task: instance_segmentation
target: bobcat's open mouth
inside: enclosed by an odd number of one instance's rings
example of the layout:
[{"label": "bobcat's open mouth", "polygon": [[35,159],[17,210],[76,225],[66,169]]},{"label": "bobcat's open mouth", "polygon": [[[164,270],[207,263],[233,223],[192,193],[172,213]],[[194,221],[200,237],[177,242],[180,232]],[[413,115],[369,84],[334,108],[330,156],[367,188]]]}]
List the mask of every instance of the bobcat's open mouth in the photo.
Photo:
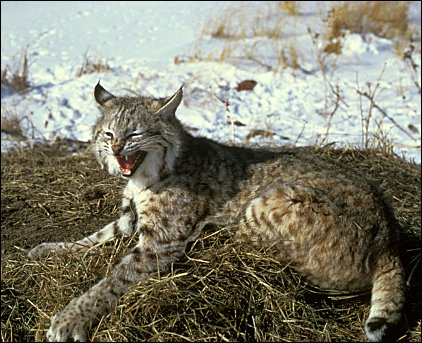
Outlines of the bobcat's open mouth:
[{"label": "bobcat's open mouth", "polygon": [[133,154],[128,156],[124,155],[116,155],[116,158],[118,162],[122,175],[128,177],[134,174],[134,173],[139,166],[144,160],[148,152],[142,151],[141,152]]}]

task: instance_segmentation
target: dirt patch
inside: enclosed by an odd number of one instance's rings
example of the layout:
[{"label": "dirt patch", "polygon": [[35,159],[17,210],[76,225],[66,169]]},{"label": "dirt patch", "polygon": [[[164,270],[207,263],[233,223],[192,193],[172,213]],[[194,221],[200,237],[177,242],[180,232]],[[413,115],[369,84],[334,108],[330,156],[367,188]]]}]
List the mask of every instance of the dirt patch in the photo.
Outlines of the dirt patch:
[{"label": "dirt patch", "polygon": [[1,209],[2,213],[2,221],[1,240],[2,255],[11,252],[15,246],[27,249],[39,243],[47,241],[76,239],[100,228],[117,215],[120,193],[123,184],[118,178],[112,178],[99,168],[98,164],[90,153],[82,153],[72,154],[68,152],[66,144],[58,144],[53,146],[39,145],[29,152],[12,154],[2,154],[2,183],[1,187],[2,199]]},{"label": "dirt patch", "polygon": [[[341,294],[319,290],[309,285],[295,273],[268,256],[243,250],[232,238],[232,228],[221,228],[216,231],[207,230],[188,250],[187,256],[176,264],[171,273],[136,287],[122,298],[115,310],[105,318],[91,338],[96,341],[172,341],[176,340],[217,341],[225,340],[234,341],[351,341],[364,339],[363,326],[369,311],[369,294]],[[131,239],[106,245],[84,256],[70,255],[58,255],[41,262],[35,262],[27,259],[27,250],[42,242],[75,240],[94,232],[118,216],[121,192],[124,182],[101,171],[92,154],[84,147],[78,148],[79,153],[69,153],[67,144],[39,145],[32,150],[3,154],[1,159],[2,225],[1,235],[2,269],[2,341],[25,341],[44,340],[50,317],[108,273],[109,265],[128,250]],[[391,198],[401,227],[402,237],[401,250],[409,281],[407,305],[398,338],[408,341],[420,341],[420,166],[377,151],[342,150],[309,148],[296,148],[315,154],[328,155],[369,178],[376,180]]]}]

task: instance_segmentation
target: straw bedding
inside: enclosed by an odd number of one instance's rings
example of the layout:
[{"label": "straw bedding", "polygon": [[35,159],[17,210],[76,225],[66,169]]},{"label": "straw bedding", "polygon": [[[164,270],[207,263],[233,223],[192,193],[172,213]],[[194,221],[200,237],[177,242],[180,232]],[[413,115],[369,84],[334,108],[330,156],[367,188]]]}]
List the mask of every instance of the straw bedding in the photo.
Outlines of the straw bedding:
[{"label": "straw bedding", "polygon": [[[152,277],[147,284],[137,286],[124,296],[110,315],[106,316],[92,333],[91,339],[95,341],[357,341],[364,339],[363,325],[369,311],[369,294],[352,294],[323,290],[313,287],[287,266],[281,264],[265,254],[240,245],[233,240],[234,227],[215,227],[206,229],[199,239],[189,246],[185,257],[173,265],[171,272]],[[90,151],[69,154],[69,144],[61,142],[52,145],[39,145],[29,150],[2,154],[1,174],[2,258],[1,329],[2,341],[44,341],[51,316],[64,307],[72,298],[81,294],[108,273],[110,266],[134,244],[136,237],[107,244],[91,250],[84,255],[57,254],[40,262],[30,261],[26,254],[30,248],[44,241],[68,241],[81,238],[97,230],[117,217],[123,181],[109,176],[99,169]],[[408,279],[407,302],[402,323],[394,339],[416,342],[421,340],[420,280],[420,167],[383,151],[308,147],[290,149],[303,149],[332,158],[378,182],[392,200],[402,232],[401,252]]]}]

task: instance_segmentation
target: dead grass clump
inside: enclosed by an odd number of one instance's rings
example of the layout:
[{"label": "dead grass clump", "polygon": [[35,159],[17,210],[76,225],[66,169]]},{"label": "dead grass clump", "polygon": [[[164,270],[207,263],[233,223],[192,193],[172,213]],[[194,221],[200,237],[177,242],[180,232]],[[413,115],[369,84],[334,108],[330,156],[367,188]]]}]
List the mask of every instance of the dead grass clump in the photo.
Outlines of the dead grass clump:
[{"label": "dead grass clump", "polygon": [[94,59],[88,55],[88,51],[86,54],[85,52],[83,64],[78,70],[76,74],[77,77],[80,77],[85,74],[98,73],[108,72],[112,70],[112,69],[107,62],[107,61],[100,58]]},{"label": "dead grass clump", "polygon": [[[254,5],[250,6],[246,3],[239,5],[235,8],[227,8],[209,17],[202,31],[200,40],[191,56],[178,56],[174,59],[176,64],[195,61],[204,61],[229,62],[247,65],[251,64],[260,66],[268,70],[290,67],[296,69],[301,68],[301,56],[298,51],[295,41],[290,40],[288,44],[281,45],[281,39],[290,35],[285,32],[285,28],[291,26],[292,17],[294,21],[298,15],[299,2],[289,1],[284,2],[267,2],[258,7]],[[209,39],[214,40],[209,45]]]},{"label": "dead grass clump", "polygon": [[19,60],[14,67],[6,66],[1,72],[1,84],[11,88],[15,92],[23,92],[31,87],[29,80],[29,66],[27,54],[27,50],[26,49],[22,56]]},{"label": "dead grass clump", "polygon": [[297,16],[299,15],[300,3],[299,1],[278,1],[278,7],[284,11],[286,13],[291,16]]},{"label": "dead grass clump", "polygon": [[213,38],[237,40],[256,37],[279,38],[282,31],[282,23],[281,16],[277,16],[277,7],[268,5],[258,9],[252,9],[248,7],[242,8],[230,8],[225,10],[217,15],[210,18],[204,27],[202,35],[208,35]]},{"label": "dead grass clump", "polygon": [[24,136],[21,126],[21,123],[22,119],[20,118],[15,114],[11,114],[11,113],[7,111],[2,109],[1,118],[1,132],[3,132],[9,135],[20,138],[23,138]]},{"label": "dead grass clump", "polygon": [[[204,28],[203,34],[208,35],[214,38],[223,38],[244,37],[245,33],[239,23],[245,21],[245,15],[240,15],[236,13],[235,9],[228,9],[224,11],[219,19],[210,18]],[[234,20],[230,20],[231,17]]]},{"label": "dead grass clump", "polygon": [[327,37],[328,44],[325,47],[325,52],[339,54],[341,53],[341,38],[345,31],[362,34],[367,33],[372,33],[378,36],[393,39],[400,37],[407,37],[410,35],[408,23],[408,12],[410,1],[360,1],[354,2],[350,1],[346,1],[333,6],[329,16],[329,31]]},{"label": "dead grass clump", "polygon": [[266,138],[270,138],[274,136],[276,134],[268,130],[260,129],[253,129],[246,135],[245,140],[248,141],[253,138],[257,136],[263,137]]},{"label": "dead grass clump", "polygon": [[278,65],[285,69],[285,68],[290,67],[295,70],[301,68],[300,59],[300,55],[298,51],[296,46],[292,42],[285,47],[279,49],[278,56]]},{"label": "dead grass clump", "polygon": [[[236,227],[208,228],[187,250],[186,256],[174,264],[171,271],[152,275],[149,282],[135,287],[120,300],[117,306],[92,333],[91,339],[95,341],[173,341],[177,340],[206,341],[360,341],[364,338],[363,325],[369,311],[369,294],[353,294],[324,291],[309,285],[286,265],[272,259],[269,251],[254,251],[232,239]],[[1,333],[3,341],[32,341],[44,340],[50,317],[63,308],[72,298],[81,294],[107,274],[111,265],[133,245],[130,239],[107,244],[84,255],[70,254],[51,254],[51,258],[38,262],[30,261],[26,255],[29,248],[43,241],[72,240],[93,232],[117,217],[122,182],[100,171],[90,153],[68,156],[65,146],[40,146],[23,154],[3,154],[1,167],[2,259],[2,322]],[[308,147],[298,148],[281,148],[336,160],[347,168],[377,181],[392,200],[402,232],[402,259],[407,272],[408,282],[407,301],[400,336],[405,341],[420,342],[420,222],[420,167],[381,151]]]}]

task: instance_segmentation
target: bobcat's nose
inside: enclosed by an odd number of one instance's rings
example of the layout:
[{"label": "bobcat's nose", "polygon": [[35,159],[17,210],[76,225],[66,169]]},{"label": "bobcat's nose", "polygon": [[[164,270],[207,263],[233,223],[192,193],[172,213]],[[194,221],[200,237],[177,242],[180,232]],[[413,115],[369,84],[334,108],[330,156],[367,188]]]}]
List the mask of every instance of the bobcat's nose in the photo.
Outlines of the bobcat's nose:
[{"label": "bobcat's nose", "polygon": [[115,155],[119,154],[119,153],[123,148],[123,146],[122,145],[114,144],[116,145],[112,145],[111,148],[114,154],[117,154]]}]

